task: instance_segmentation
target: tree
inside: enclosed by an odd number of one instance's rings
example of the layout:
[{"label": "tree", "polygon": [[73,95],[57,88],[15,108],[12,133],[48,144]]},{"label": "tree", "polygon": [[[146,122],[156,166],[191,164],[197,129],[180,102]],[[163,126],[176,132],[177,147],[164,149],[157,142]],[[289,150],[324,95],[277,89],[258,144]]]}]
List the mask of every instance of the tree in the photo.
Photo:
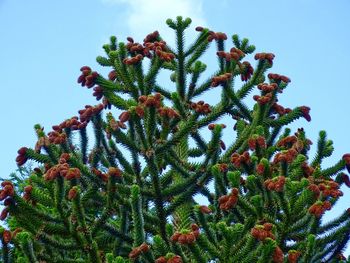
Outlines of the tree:
[{"label": "tree", "polygon": [[[176,47],[171,49],[156,31],[148,35],[141,45],[129,37],[126,44],[111,37],[109,44],[103,46],[107,57],[97,57],[97,63],[112,69],[107,79],[87,66],[82,67],[78,83],[94,90],[93,95],[103,103],[79,110],[79,117],[73,117],[53,126],[52,131],[46,134],[40,125],[35,125],[38,140],[34,150],[23,146],[19,151],[16,160],[19,167],[31,159],[40,165],[30,171],[30,175],[15,186],[11,181],[3,181],[0,196],[5,206],[0,217],[7,220],[9,229],[2,229],[3,262],[12,262],[217,262],[346,262],[342,253],[349,239],[350,223],[350,209],[327,224],[322,224],[322,216],[343,194],[338,188],[344,183],[350,187],[349,177],[341,170],[350,169],[350,154],[346,154],[333,167],[321,168],[323,158],[330,157],[333,151],[332,141],[327,139],[325,130],[319,133],[316,155],[311,160],[308,153],[311,143],[302,127],[293,134],[287,125],[302,117],[311,121],[308,107],[285,108],[276,100],[291,80],[285,76],[266,72],[273,66],[273,53],[256,53],[254,57],[257,62],[255,69],[244,58],[255,51],[255,47],[236,35],[232,36],[233,48],[225,51],[225,44],[230,45],[226,34],[197,26],[198,38],[188,47],[184,47],[184,32],[191,22],[189,18],[166,21],[176,34]],[[199,60],[214,41],[216,45],[219,69],[206,80],[200,81],[207,66]],[[212,105],[196,99],[211,89],[222,93],[218,104]],[[160,71],[171,72],[170,77],[176,88],[176,92],[169,91],[156,79]],[[234,127],[235,140],[223,142],[223,130]],[[259,95],[253,95],[254,105],[251,110],[244,102],[250,93],[259,91]],[[94,131],[94,147],[88,147],[89,123]],[[194,198],[198,193],[208,200],[209,206],[198,203]],[[227,124],[217,122],[225,115],[234,120]],[[203,131],[208,129],[211,137],[204,139]],[[79,134],[80,144],[73,138]],[[144,69],[148,59],[149,67]],[[211,182],[215,189],[208,187]]]}]

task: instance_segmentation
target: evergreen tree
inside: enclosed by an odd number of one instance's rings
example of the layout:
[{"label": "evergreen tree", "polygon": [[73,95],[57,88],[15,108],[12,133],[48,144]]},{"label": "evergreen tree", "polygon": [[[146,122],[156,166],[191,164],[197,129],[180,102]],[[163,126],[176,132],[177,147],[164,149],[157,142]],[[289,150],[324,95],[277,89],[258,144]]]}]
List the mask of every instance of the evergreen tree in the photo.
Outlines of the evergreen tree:
[{"label": "evergreen tree", "polygon": [[[327,138],[325,130],[320,132],[315,157],[309,158],[310,141],[302,127],[293,133],[287,126],[302,116],[310,122],[309,108],[305,106],[290,109],[278,104],[278,97],[291,81],[287,76],[267,72],[272,66],[274,57],[273,53],[256,53],[254,58],[257,62],[255,69],[244,59],[256,49],[246,40],[234,35],[229,40],[226,34],[197,26],[198,36],[188,48],[184,44],[184,32],[192,20],[179,17],[174,20],[168,19],[167,23],[176,33],[176,47],[170,47],[156,31],[146,36],[142,44],[129,37],[126,44],[111,36],[109,44],[103,46],[107,57],[97,57],[97,63],[112,69],[106,78],[84,65],[77,82],[94,90],[93,95],[103,102],[95,106],[87,106],[79,112],[79,117],[72,117],[55,126],[46,134],[40,125],[34,125],[38,140],[34,149],[23,147],[18,150],[17,163],[21,167],[28,159],[39,163],[25,178],[2,182],[0,195],[5,207],[0,216],[1,220],[6,220],[8,227],[1,229],[2,262],[104,262],[113,263],[132,262],[183,263],[230,262],[346,262],[343,252],[349,239],[350,225],[350,209],[345,210],[340,216],[325,224],[321,222],[325,211],[331,209],[343,193],[339,189],[344,182],[350,188],[349,176],[341,171],[350,168],[350,154],[346,154],[334,166],[322,168],[322,161],[333,153],[332,141]],[[206,66],[200,59],[214,42],[217,48],[218,70],[204,80]],[[216,105],[211,105],[198,98],[212,89],[222,92]],[[168,72],[176,90],[157,82],[157,76],[162,71]],[[223,141],[224,130],[233,129],[230,141]],[[249,108],[245,101],[253,92],[254,106]],[[195,194],[207,200],[208,206],[195,200]],[[229,124],[219,123],[224,116],[233,118]],[[94,132],[94,138],[88,140],[90,125]],[[203,136],[205,129],[210,138]]]}]

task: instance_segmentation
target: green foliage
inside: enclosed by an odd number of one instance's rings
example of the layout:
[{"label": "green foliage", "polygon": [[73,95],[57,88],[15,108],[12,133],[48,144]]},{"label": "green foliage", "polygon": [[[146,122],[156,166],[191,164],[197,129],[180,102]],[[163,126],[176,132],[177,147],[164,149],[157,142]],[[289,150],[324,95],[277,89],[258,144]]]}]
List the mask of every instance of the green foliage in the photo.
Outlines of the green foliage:
[{"label": "green foliage", "polygon": [[[179,17],[165,21],[176,35],[176,45],[173,49],[165,43],[157,31],[147,35],[142,45],[129,38],[127,43],[118,42],[115,36],[103,48],[106,54],[96,58],[99,64],[112,70],[106,78],[87,67],[82,67],[78,82],[89,88],[94,87],[94,96],[103,103],[79,111],[79,118],[74,117],[54,126],[52,131],[46,134],[40,125],[34,126],[38,139],[35,149],[21,148],[16,159],[19,170],[2,183],[0,194],[5,206],[1,216],[6,221],[7,227],[0,229],[3,262],[105,262],[112,263],[147,262],[222,262],[337,262],[349,240],[350,215],[348,210],[324,225],[321,220],[325,211],[331,209],[342,194],[339,188],[343,183],[350,185],[348,175],[339,172],[350,166],[348,154],[331,167],[324,168],[321,160],[332,155],[334,143],[327,139],[325,130],[320,132],[316,155],[310,163],[309,153],[311,141],[307,139],[304,129],[299,129],[293,136],[287,125],[301,117],[310,120],[308,107],[303,106],[290,109],[278,104],[278,97],[290,81],[287,77],[266,72],[272,67],[274,55],[270,53],[255,53],[257,64],[254,69],[244,58],[255,51],[255,46],[234,34],[229,41],[225,34],[198,27],[198,36],[193,43],[185,46],[185,33],[191,22],[189,18]],[[213,42],[217,49],[218,70],[205,79],[206,65],[200,60]],[[196,98],[213,88],[218,90],[218,102],[214,106]],[[157,83],[157,77],[161,71],[168,71],[174,87],[165,89],[167,83]],[[251,93],[255,93],[253,107],[244,99]],[[38,167],[21,166],[28,160],[38,162]],[[232,123],[220,123],[220,119],[226,115],[232,117]],[[145,60],[149,60],[149,68],[145,68]],[[211,137],[205,136],[208,127]],[[214,191],[208,187],[214,185]]]}]

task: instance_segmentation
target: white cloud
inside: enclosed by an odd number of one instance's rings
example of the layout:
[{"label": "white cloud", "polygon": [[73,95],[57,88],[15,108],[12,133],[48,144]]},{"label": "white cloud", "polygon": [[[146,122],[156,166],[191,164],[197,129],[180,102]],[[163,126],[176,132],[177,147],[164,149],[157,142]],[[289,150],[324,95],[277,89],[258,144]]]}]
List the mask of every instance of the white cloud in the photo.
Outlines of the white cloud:
[{"label": "white cloud", "polygon": [[182,16],[183,18],[190,17],[192,20],[191,27],[186,32],[186,40],[193,39],[197,32],[193,31],[196,26],[208,26],[204,18],[204,13],[202,7],[203,3],[202,0],[197,0],[193,1],[187,0],[102,0],[103,3],[108,4],[118,4],[127,6],[126,11],[127,23],[129,30],[128,35],[132,36],[137,42],[142,42],[145,36],[153,31],[158,30],[163,39],[167,41],[171,45],[173,45],[175,39],[173,30],[168,27],[165,22],[167,18],[176,19],[176,16]]}]

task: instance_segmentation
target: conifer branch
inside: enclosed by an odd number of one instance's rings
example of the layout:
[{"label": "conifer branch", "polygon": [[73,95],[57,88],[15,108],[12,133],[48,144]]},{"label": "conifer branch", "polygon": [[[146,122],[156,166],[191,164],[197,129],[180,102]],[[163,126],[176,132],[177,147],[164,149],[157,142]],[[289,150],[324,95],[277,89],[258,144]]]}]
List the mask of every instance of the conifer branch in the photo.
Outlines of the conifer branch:
[{"label": "conifer branch", "polygon": [[[179,17],[174,20],[168,19],[167,24],[175,32],[176,40],[174,49],[165,42],[156,31],[147,35],[142,43],[137,43],[130,36],[124,44],[112,36],[109,43],[103,46],[106,54],[95,59],[101,66],[112,69],[106,78],[87,66],[81,68],[78,83],[94,90],[92,95],[103,102],[95,106],[86,105],[79,113],[79,117],[73,117],[53,126],[51,131],[46,134],[40,125],[35,125],[37,140],[34,150],[23,146],[19,151],[15,161],[20,168],[30,159],[38,163],[36,168],[20,169],[21,176],[14,175],[8,180],[1,180],[0,199],[5,204],[0,219],[6,220],[8,229],[0,229],[0,236],[2,247],[1,260],[5,262],[104,262],[112,263],[141,262],[169,263],[218,262],[346,262],[342,253],[349,241],[349,209],[323,225],[322,218],[326,210],[331,210],[344,193],[339,189],[343,185],[350,187],[350,178],[343,170],[350,172],[350,154],[344,154],[341,160],[326,168],[321,167],[323,159],[333,154],[333,142],[327,138],[325,130],[320,132],[315,157],[310,161],[309,151],[312,144],[302,127],[294,133],[286,126],[302,117],[311,122],[310,108],[303,106],[290,109],[278,104],[279,97],[290,81],[287,76],[265,72],[273,66],[274,53],[256,53],[254,57],[257,62],[255,67],[245,60],[256,48],[246,39],[233,34],[231,43],[225,33],[212,31],[207,28],[197,27],[198,37],[185,48],[185,36],[192,19]],[[214,40],[217,50],[218,68],[206,78],[207,66],[201,60]],[[204,95],[211,89],[220,102],[193,101],[195,97]],[[165,71],[170,74],[173,87],[158,83],[158,77]],[[245,99],[255,91],[253,108]],[[227,115],[233,119],[232,123],[217,123]],[[201,204],[197,196],[206,197],[209,206]],[[95,137],[87,136],[91,125]],[[209,139],[203,128],[208,128],[212,135]],[[237,90],[236,85],[238,77],[243,84]],[[149,68],[144,71],[144,65],[149,62]]]}]

